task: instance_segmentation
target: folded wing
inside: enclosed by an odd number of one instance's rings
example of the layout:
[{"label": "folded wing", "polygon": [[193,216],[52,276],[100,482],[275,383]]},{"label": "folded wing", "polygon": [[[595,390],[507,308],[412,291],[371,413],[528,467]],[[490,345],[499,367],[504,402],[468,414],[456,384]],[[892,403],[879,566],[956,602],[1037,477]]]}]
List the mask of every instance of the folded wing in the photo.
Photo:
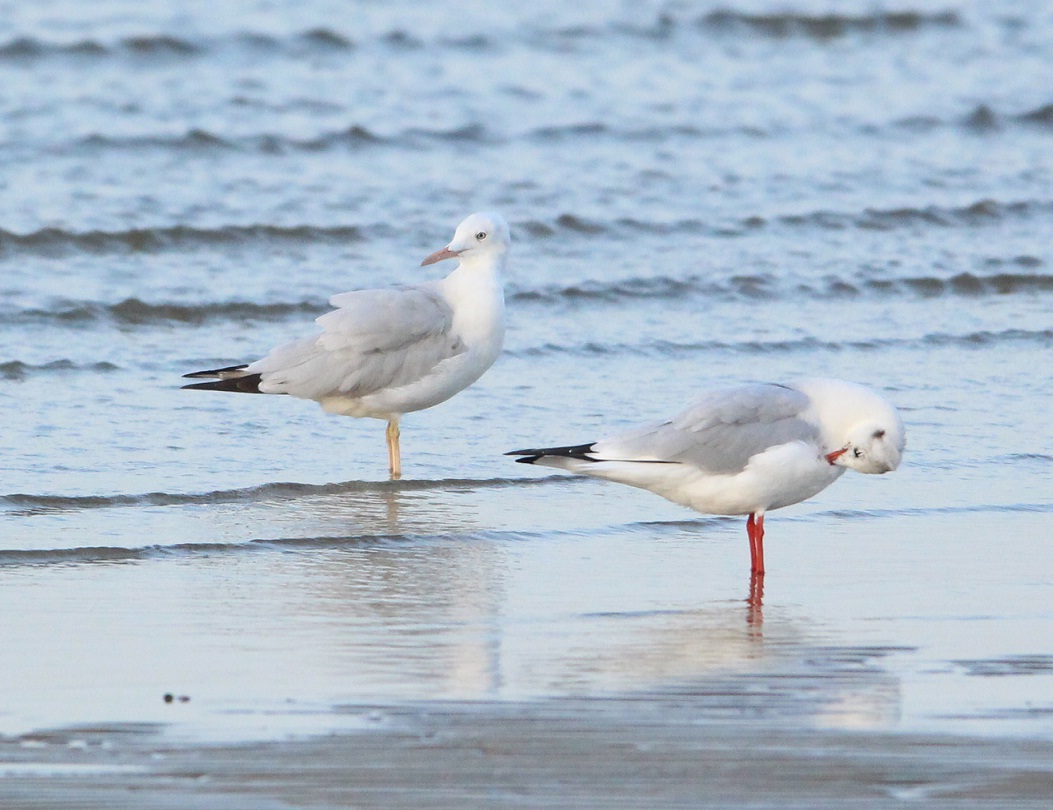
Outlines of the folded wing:
[{"label": "folded wing", "polygon": [[708,473],[736,473],[744,469],[750,458],[771,447],[794,441],[818,442],[818,426],[804,415],[810,404],[809,398],[800,391],[779,385],[758,384],[714,392],[703,397],[674,418],[650,425],[595,443],[587,456],[595,460],[669,462],[690,464]]},{"label": "folded wing", "polygon": [[408,385],[423,379],[440,363],[465,351],[465,346],[452,332],[452,310],[433,285],[357,291],[333,296],[329,302],[337,308],[315,320],[323,334],[280,346],[246,368],[245,374],[261,374],[260,391],[267,393],[283,393],[310,399],[341,395],[361,397],[380,390]]}]

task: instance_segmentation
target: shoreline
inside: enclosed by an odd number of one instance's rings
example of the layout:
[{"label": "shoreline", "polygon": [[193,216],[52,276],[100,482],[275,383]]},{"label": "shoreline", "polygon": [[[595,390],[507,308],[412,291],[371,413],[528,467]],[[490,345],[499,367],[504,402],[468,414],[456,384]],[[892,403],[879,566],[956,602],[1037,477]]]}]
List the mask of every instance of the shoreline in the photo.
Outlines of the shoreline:
[{"label": "shoreline", "polygon": [[1046,807],[1053,788],[1053,740],[803,729],[752,722],[700,721],[690,702],[584,698],[525,703],[436,702],[409,706],[360,706],[335,708],[334,715],[350,713],[360,717],[362,729],[279,741],[214,744],[175,739],[163,724],[99,725],[0,738],[0,804],[7,810],[52,807],[162,808],[413,807],[735,807],[900,806],[906,801],[924,801],[926,807]]}]

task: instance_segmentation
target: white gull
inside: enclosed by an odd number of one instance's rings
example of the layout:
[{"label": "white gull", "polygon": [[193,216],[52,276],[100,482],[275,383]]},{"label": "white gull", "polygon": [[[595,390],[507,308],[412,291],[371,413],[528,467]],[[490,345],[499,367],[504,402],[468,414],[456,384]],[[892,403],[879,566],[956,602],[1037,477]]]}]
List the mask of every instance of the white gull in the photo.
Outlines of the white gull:
[{"label": "white gull", "polygon": [[868,387],[840,380],[814,379],[788,384],[755,384],[711,391],[675,417],[595,442],[572,446],[511,451],[518,462],[543,465],[643,488],[705,514],[746,515],[753,573],[763,574],[764,513],[811,498],[838,479],[847,468],[872,475],[892,471],[899,465],[905,445],[904,425],[894,406]]},{"label": "white gull", "polygon": [[504,300],[502,276],[511,243],[509,227],[499,214],[476,212],[460,223],[449,245],[425,258],[421,266],[456,257],[460,264],[444,279],[411,286],[353,291],[332,296],[329,303],[336,309],[316,319],[322,334],[283,344],[255,362],[186,374],[191,378],[208,377],[217,381],[183,386],[192,389],[287,395],[316,401],[329,413],[386,420],[390,477],[400,478],[399,418],[406,413],[426,409],[444,401],[478,380],[500,355],[504,337]]}]

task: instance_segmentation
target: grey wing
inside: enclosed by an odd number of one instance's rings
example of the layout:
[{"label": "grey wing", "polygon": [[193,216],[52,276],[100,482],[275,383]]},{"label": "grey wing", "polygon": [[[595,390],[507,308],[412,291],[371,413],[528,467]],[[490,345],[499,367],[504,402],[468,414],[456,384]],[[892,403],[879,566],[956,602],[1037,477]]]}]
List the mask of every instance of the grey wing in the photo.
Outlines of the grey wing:
[{"label": "grey wing", "polygon": [[771,447],[794,441],[818,442],[818,426],[805,415],[811,401],[801,392],[784,386],[759,384],[719,391],[705,396],[677,416],[667,421],[650,424],[633,431],[597,442],[589,456],[596,459],[674,462],[690,464],[710,473],[737,473],[745,467],[751,457]]},{"label": "grey wing", "polygon": [[338,308],[316,319],[323,334],[278,347],[264,358],[251,364],[245,372],[262,374],[261,389],[269,393],[284,393],[311,399],[340,395],[359,397],[385,389],[411,384],[427,376],[439,363],[464,351],[466,346],[452,333],[452,310],[434,286],[422,286],[358,291],[333,296],[329,301]]}]

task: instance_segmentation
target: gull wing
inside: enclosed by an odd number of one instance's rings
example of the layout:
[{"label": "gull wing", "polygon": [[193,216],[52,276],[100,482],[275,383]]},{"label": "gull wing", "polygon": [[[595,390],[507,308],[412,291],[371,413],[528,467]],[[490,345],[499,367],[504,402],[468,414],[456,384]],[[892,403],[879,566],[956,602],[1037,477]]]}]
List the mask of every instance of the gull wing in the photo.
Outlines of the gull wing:
[{"label": "gull wing", "polygon": [[440,363],[463,352],[466,347],[452,331],[452,310],[433,284],[409,287],[356,291],[333,296],[329,301],[337,308],[315,320],[323,334],[280,346],[246,368],[244,372],[262,374],[260,390],[269,393],[285,393],[309,399],[340,395],[360,397],[382,390],[411,384],[424,378]]},{"label": "gull wing", "polygon": [[803,393],[793,388],[771,384],[756,384],[712,393],[704,396],[674,418],[656,423],[595,443],[587,456],[592,459],[690,464],[708,473],[734,474],[743,470],[752,457],[774,446],[796,441],[818,443],[819,433],[816,423],[805,416],[811,400]]}]

